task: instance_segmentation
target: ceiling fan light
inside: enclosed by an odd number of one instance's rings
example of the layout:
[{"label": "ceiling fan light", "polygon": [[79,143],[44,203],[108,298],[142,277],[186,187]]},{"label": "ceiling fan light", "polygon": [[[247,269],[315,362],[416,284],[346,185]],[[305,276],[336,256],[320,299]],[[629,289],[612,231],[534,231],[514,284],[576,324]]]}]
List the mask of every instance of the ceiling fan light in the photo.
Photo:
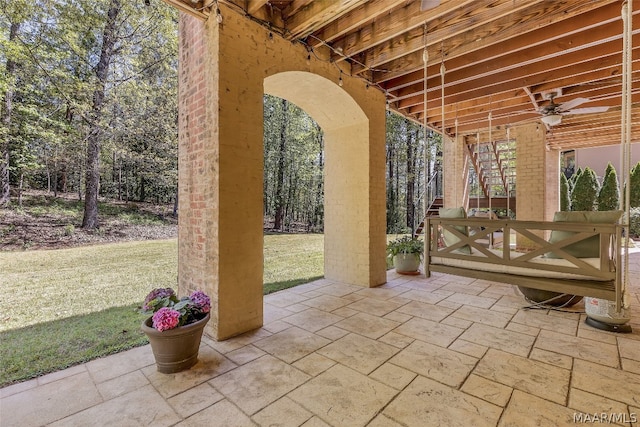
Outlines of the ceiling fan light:
[{"label": "ceiling fan light", "polygon": [[549,126],[553,126],[557,125],[561,123],[562,116],[558,114],[552,114],[550,115],[542,116],[541,119],[543,123]]}]

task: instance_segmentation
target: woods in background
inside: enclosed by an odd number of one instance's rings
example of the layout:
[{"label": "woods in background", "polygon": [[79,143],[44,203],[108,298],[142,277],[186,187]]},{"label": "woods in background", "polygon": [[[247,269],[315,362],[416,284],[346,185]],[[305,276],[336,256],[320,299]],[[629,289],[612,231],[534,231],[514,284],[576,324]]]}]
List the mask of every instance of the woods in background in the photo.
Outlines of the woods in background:
[{"label": "woods in background", "polygon": [[322,130],[304,111],[286,100],[271,96],[264,95],[264,171],[263,192],[264,214],[267,228],[280,231],[300,231],[323,232],[324,212],[323,206],[324,194],[324,138]]},{"label": "woods in background", "polygon": [[6,204],[12,194],[19,200],[23,188],[45,189],[54,192],[75,192],[85,200],[84,228],[98,227],[96,204],[98,195],[121,200],[169,202],[176,196],[177,183],[177,11],[160,1],[147,6],[140,2],[124,2],[120,0],[37,1],[13,0],[2,4],[0,11],[0,65],[4,69],[0,76],[2,127],[0,131],[0,204]]},{"label": "woods in background", "polygon": [[[85,206],[82,226],[87,229],[98,228],[97,205],[98,197],[127,201],[174,202],[177,194],[177,11],[163,2],[127,2],[120,0],[13,0],[0,4],[0,100],[0,205],[7,205],[12,197],[19,206],[23,189],[47,190],[53,194],[75,192]],[[281,231],[323,232],[324,223],[324,139],[322,130],[304,111],[282,99],[264,96],[264,204],[265,228]],[[387,189],[386,200],[388,233],[409,232],[422,220],[425,182],[440,166],[441,148],[439,136],[429,131],[427,137],[419,125],[388,111],[386,161]]]},{"label": "woods in background", "polygon": [[[264,95],[264,206],[265,228],[278,231],[297,231],[322,232],[324,224],[324,140],[322,130],[303,110],[283,99]],[[427,177],[440,166],[441,158],[440,136],[428,131],[427,145],[425,145],[423,127],[389,111],[386,119],[387,233],[409,233],[422,219],[425,182],[425,161],[428,169]]]},{"label": "woods in background", "polygon": [[426,184],[435,173],[441,172],[442,158],[442,147],[441,136],[429,130],[425,133],[422,126],[394,113],[388,112],[386,124],[387,168],[387,233],[411,233],[424,218],[424,202],[427,195],[425,191]]}]

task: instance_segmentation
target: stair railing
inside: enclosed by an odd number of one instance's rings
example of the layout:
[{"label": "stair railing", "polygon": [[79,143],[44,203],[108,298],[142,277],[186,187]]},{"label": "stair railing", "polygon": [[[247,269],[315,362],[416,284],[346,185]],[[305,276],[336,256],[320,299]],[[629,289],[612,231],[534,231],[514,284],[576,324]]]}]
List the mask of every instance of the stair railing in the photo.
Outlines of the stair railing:
[{"label": "stair railing", "polygon": [[420,233],[424,225],[424,221],[428,215],[429,212],[433,206],[439,194],[439,187],[441,187],[441,171],[436,169],[430,176],[423,190],[418,197],[415,204],[419,205],[423,197],[426,197],[425,209],[422,221],[417,225],[417,219],[414,219],[414,225],[412,235],[414,237]]}]

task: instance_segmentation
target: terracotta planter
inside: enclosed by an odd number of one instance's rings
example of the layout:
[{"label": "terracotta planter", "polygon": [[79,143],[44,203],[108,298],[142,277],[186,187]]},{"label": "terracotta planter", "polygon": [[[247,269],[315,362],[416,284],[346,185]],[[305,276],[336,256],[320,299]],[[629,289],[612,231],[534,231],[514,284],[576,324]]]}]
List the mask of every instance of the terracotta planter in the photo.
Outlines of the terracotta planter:
[{"label": "terracotta planter", "polygon": [[173,373],[182,371],[188,369],[197,363],[197,358],[203,330],[210,317],[208,313],[206,317],[194,323],[176,328],[160,332],[152,327],[152,318],[150,317],[143,322],[141,326],[142,330],[147,336],[151,345],[156,362],[157,370],[162,373]]},{"label": "terracotta planter", "polygon": [[418,254],[408,253],[401,253],[394,256],[393,259],[394,267],[398,273],[403,274],[415,274],[419,273],[420,260],[420,256]]}]

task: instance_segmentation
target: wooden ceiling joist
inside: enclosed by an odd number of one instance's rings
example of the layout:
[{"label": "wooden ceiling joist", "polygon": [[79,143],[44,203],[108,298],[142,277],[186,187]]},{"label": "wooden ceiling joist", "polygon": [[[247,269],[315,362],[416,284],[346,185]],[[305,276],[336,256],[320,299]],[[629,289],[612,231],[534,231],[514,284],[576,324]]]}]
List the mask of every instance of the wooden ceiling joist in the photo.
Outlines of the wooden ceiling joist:
[{"label": "wooden ceiling joist", "polygon": [[[360,77],[385,91],[391,109],[418,123],[426,123],[430,129],[442,129],[453,137],[456,129],[462,136],[484,131],[489,126],[488,115],[496,133],[504,132],[505,126],[540,120],[542,109],[551,102],[543,94],[552,91],[561,93],[553,99],[556,105],[579,98],[587,98],[578,108],[604,106],[611,107],[608,112],[564,116],[560,125],[548,128],[541,124],[552,148],[586,146],[615,143],[620,137],[622,38],[621,0],[517,0],[441,0],[425,11],[420,0],[219,0],[252,17],[291,40],[305,43],[323,57],[336,62],[345,73]],[[633,127],[632,135],[637,140],[640,124],[640,102],[636,83],[640,81],[640,0],[630,3],[634,9],[632,45]],[[205,19],[209,12],[201,0],[165,0],[183,10]],[[428,54],[427,105],[424,105],[425,84],[423,54],[425,46]],[[439,72],[442,62],[446,70],[443,81]],[[444,85],[444,119],[442,92]]]}]

